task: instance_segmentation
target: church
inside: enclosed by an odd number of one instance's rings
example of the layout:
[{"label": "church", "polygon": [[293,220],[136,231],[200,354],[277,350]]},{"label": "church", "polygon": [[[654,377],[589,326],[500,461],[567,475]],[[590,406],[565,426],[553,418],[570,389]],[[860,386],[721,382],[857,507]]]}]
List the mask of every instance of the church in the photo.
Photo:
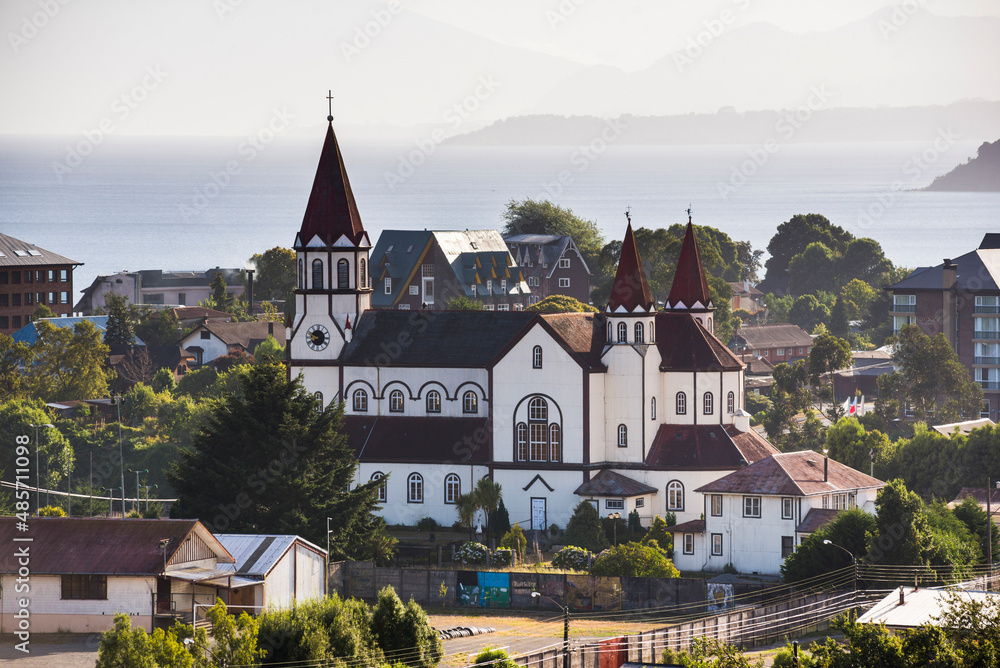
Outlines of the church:
[{"label": "church", "polygon": [[358,481],[387,478],[380,490],[381,513],[389,524],[413,524],[427,516],[448,527],[458,519],[454,501],[486,475],[500,484],[510,519],[528,530],[564,529],[576,505],[586,499],[603,515],[636,512],[647,527],[655,516],[673,512],[681,523],[706,515],[703,495],[694,490],[777,452],[751,428],[744,409],[744,365],[713,333],[713,305],[690,217],[669,298],[659,311],[653,301],[629,220],[609,304],[599,313],[543,314],[519,311],[372,310],[371,242],[364,228],[330,118],[304,219],[293,244],[298,263],[294,318],[290,324],[288,361],[292,378],[301,374],[306,388],[325,402],[345,402],[345,429],[359,461]]}]

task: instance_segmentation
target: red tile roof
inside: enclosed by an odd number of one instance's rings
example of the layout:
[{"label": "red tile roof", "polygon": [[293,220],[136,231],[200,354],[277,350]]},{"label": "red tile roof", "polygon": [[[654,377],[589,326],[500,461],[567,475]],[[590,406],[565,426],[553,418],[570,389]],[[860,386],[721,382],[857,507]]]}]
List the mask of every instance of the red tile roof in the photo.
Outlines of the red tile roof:
[{"label": "red tile roof", "polygon": [[491,426],[487,418],[408,417],[366,416],[350,415],[344,417],[344,430],[357,457],[361,462],[463,464],[488,463],[491,447]]},{"label": "red tile roof", "polygon": [[615,278],[607,309],[613,312],[622,307],[628,312],[633,312],[637,307],[648,312],[654,305],[644,268],[635,241],[631,224],[629,221],[623,242]]},{"label": "red tile roof", "polygon": [[645,463],[651,468],[659,470],[690,469],[713,470],[736,469],[776,453],[773,447],[753,432],[739,432],[734,426],[712,425],[664,425],[659,427]]},{"label": "red tile roof", "polygon": [[633,497],[656,493],[657,489],[616,472],[608,470],[601,470],[598,474],[578,487],[574,493],[583,496]]},{"label": "red tile roof", "polygon": [[[55,574],[155,575],[163,572],[164,555],[159,546],[161,540],[169,540],[166,551],[167,563],[192,533],[196,533],[220,556],[219,563],[232,563],[233,559],[217,540],[196,520],[162,519],[56,518],[31,518],[28,532],[15,531],[16,517],[0,517],[0,540],[5,547],[0,554],[0,573],[17,573],[18,565],[13,546],[30,545],[31,573]],[[13,543],[14,536],[32,538],[30,543]]]},{"label": "red tile roof", "polygon": [[799,533],[812,533],[835,519],[835,517],[842,511],[834,509],[813,508],[808,511],[805,517],[795,530]]},{"label": "red tile roof", "polygon": [[768,494],[786,496],[800,496],[836,492],[844,492],[859,489],[882,488],[883,482],[831,459],[828,462],[828,478],[824,481],[824,457],[813,450],[776,454],[701,487],[695,491],[702,493],[711,492],[726,493]]},{"label": "red tile roof", "polygon": [[339,145],[330,122],[311,191],[296,245],[302,247],[309,243],[317,234],[326,245],[331,245],[344,234],[355,246],[359,244],[364,234],[362,222],[348,178]]},{"label": "red tile roof", "polygon": [[711,294],[697,246],[697,242],[692,224],[689,219],[669,296],[666,305],[667,309],[687,309],[698,308],[702,309],[711,307]]},{"label": "red tile roof", "polygon": [[738,370],[743,368],[743,364],[735,354],[705,328],[693,315],[682,312],[677,313],[661,312],[655,315],[656,344],[661,356],[660,370],[665,371],[706,370]]}]

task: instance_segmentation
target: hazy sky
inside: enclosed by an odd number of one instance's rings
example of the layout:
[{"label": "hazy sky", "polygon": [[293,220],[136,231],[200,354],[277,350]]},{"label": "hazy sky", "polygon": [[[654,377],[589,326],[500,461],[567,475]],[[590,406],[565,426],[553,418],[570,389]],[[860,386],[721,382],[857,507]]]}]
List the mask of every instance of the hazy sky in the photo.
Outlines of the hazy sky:
[{"label": "hazy sky", "polygon": [[[994,0],[653,0],[411,0],[373,2],[338,0],[2,0],[0,7],[4,43],[0,48],[0,133],[77,134],[103,126],[116,134],[240,135],[287,120],[291,133],[323,123],[327,88],[333,88],[338,125],[438,125],[450,133],[469,130],[500,118],[524,113],[679,113],[713,111],[730,103],[739,110],[794,106],[811,85],[834,81],[839,88],[836,106],[946,103],[966,97],[1000,98],[999,58],[984,45],[996,41],[1000,4]],[[912,62],[918,53],[944,65],[936,75],[949,85],[914,85],[926,63]],[[740,68],[752,62],[755,77]]]}]

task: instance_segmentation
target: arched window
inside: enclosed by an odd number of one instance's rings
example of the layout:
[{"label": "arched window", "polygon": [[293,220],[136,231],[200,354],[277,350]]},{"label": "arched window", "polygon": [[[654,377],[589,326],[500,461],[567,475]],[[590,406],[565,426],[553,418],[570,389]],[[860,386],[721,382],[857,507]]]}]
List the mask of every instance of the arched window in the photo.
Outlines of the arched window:
[{"label": "arched window", "polygon": [[548,415],[547,402],[538,396],[529,401],[529,455],[530,461],[547,461],[549,456],[548,445]]},{"label": "arched window", "polygon": [[650,401],[650,420],[656,420],[656,398],[652,397]]},{"label": "arched window", "polygon": [[516,430],[516,451],[515,455],[516,461],[527,461],[528,457],[528,429],[526,423],[518,423]]},{"label": "arched window", "polygon": [[423,479],[421,475],[417,473],[412,473],[408,478],[407,487],[408,491],[407,500],[408,503],[423,503]]},{"label": "arched window", "polygon": [[714,333],[713,330],[713,326],[712,319],[710,316],[707,320],[707,327],[708,331]]},{"label": "arched window", "polygon": [[[377,488],[377,501],[380,503],[386,503],[387,499],[387,494],[386,483],[383,481],[381,485]],[[370,481],[381,480],[384,478],[384,474],[381,472],[376,472],[372,474]]]},{"label": "arched window", "polygon": [[727,396],[727,410],[729,414],[735,414],[735,397],[734,392],[730,391]]},{"label": "arched window", "polygon": [[535,397],[529,401],[529,421],[547,421],[548,417],[547,407],[547,403],[543,398]]},{"label": "arched window", "polygon": [[323,394],[319,391],[314,393],[314,397],[318,400],[318,406],[317,411],[322,412],[324,404]]},{"label": "arched window", "polygon": [[428,392],[426,399],[426,411],[429,413],[441,413],[441,396],[439,392],[435,390],[432,390]]},{"label": "arched window", "polygon": [[561,460],[561,431],[559,425],[552,423],[549,427],[549,434],[550,456],[549,460],[553,462],[557,462]]},{"label": "arched window", "polygon": [[627,327],[626,323],[622,322],[618,326],[618,343],[627,343]]},{"label": "arched window", "polygon": [[533,351],[533,368],[538,369],[542,368],[543,355],[541,346],[534,346]]},{"label": "arched window", "polygon": [[627,447],[628,445],[627,427],[623,424],[618,425],[618,447]]},{"label": "arched window", "polygon": [[655,343],[655,336],[654,321],[649,321],[649,339],[650,343]]},{"label": "arched window", "polygon": [[451,473],[447,475],[445,479],[445,493],[444,502],[447,504],[455,504],[458,496],[461,494],[461,485],[459,475]]},{"label": "arched window", "polygon": [[683,392],[678,392],[676,395],[676,413],[679,415],[686,415],[686,394]]},{"label": "arched window", "polygon": [[613,325],[610,321],[608,324],[607,336],[607,340],[609,343],[613,343],[614,339],[613,332]]},{"label": "arched window", "polygon": [[684,488],[681,482],[675,480],[668,483],[667,488],[667,510],[674,511],[684,511]]},{"label": "arched window", "polygon": [[397,389],[392,391],[389,398],[389,408],[390,412],[403,412],[404,408],[404,397],[402,391]]},{"label": "arched window", "polygon": [[711,392],[706,392],[703,396],[703,411],[705,415],[711,415],[713,412],[713,396]]},{"label": "arched window", "polygon": [[353,410],[356,412],[366,412],[368,407],[368,393],[363,389],[356,389],[353,394]]},{"label": "arched window", "polygon": [[478,413],[478,400],[476,394],[472,391],[466,391],[463,396],[463,413],[470,414]]},{"label": "arched window", "polygon": [[305,289],[304,276],[304,261],[300,258],[298,261],[298,270],[297,277],[298,281],[297,284],[299,289]]},{"label": "arched window", "polygon": [[362,258],[359,263],[359,287],[364,288],[367,286],[367,264],[366,260]]},{"label": "arched window", "polygon": [[634,326],[634,338],[636,343],[644,343],[644,328],[642,322],[637,322]]},{"label": "arched window", "polygon": [[340,259],[337,264],[338,289],[349,289],[349,262],[345,259]]},{"label": "arched window", "polygon": [[323,262],[317,258],[312,264],[312,289],[323,289]]}]

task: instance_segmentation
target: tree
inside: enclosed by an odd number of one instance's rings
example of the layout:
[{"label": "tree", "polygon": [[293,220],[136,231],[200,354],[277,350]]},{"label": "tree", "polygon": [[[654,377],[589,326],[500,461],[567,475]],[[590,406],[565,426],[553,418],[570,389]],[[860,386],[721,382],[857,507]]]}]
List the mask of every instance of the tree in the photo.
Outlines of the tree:
[{"label": "tree", "polygon": [[758,273],[762,266],[761,259],[765,251],[761,250],[753,250],[752,246],[749,241],[736,241],[737,255],[737,261],[740,267],[738,280],[754,283],[759,281]]},{"label": "tree", "polygon": [[528,199],[520,202],[512,199],[508,202],[507,207],[502,216],[504,223],[503,235],[536,234],[568,235],[572,238],[589,266],[593,267],[597,266],[597,259],[605,242],[596,222],[583,219],[573,214],[572,210],[555,205],[548,201],[539,201]]},{"label": "tree", "polygon": [[486,536],[490,535],[490,526],[491,515],[496,512],[502,497],[502,486],[484,475],[477,483],[474,492],[474,496],[478,506],[486,514]]},{"label": "tree", "polygon": [[609,546],[609,542],[606,538],[597,509],[588,501],[584,500],[577,505],[568,523],[562,541],[567,545],[580,547],[595,553],[601,551]]},{"label": "tree", "polygon": [[868,238],[860,238],[849,241],[843,250],[839,268],[839,284],[844,285],[853,280],[860,280],[872,286],[879,285],[884,274],[891,269],[893,265],[885,256],[880,244],[875,240]]},{"label": "tree", "polygon": [[134,305],[130,305],[125,296],[109,291],[105,296],[105,308],[107,312],[108,320],[104,335],[104,344],[118,344],[131,345],[135,343],[136,337],[135,326],[138,319],[138,310]]},{"label": "tree", "polygon": [[523,310],[550,313],[598,312],[597,308],[581,302],[575,298],[564,295],[551,295],[544,299],[528,306]]},{"label": "tree", "polygon": [[278,246],[261,253],[254,254],[248,261],[256,270],[254,285],[254,297],[256,301],[279,300],[287,300],[295,288],[296,282],[296,255],[294,250]]},{"label": "tree", "polygon": [[446,302],[445,309],[451,311],[482,311],[486,309],[483,303],[463,295],[459,295]]},{"label": "tree", "polygon": [[860,471],[867,471],[873,461],[883,461],[891,447],[888,437],[879,430],[867,431],[854,416],[841,417],[826,432],[825,448],[832,459]]},{"label": "tree", "polygon": [[171,512],[173,517],[198,517],[214,531],[297,534],[319,543],[325,543],[326,516],[331,518],[331,548],[334,558],[362,557],[371,551],[372,540],[380,530],[373,512],[377,506],[378,480],[351,487],[356,467],[354,454],[342,432],[343,404],[331,404],[323,409],[321,401],[303,388],[301,379],[286,380],[284,367],[271,364],[248,367],[237,376],[240,393],[223,395],[189,448],[184,449],[167,476],[179,497]]},{"label": "tree", "polygon": [[71,329],[67,327],[56,327],[44,320],[36,323],[38,338],[33,347],[33,363],[25,369],[25,382],[31,395],[49,402],[107,397],[109,374],[104,365],[110,351],[93,323],[85,320],[78,323]]},{"label": "tree", "polygon": [[655,540],[649,540],[645,543],[631,542],[611,547],[596,557],[591,568],[591,574],[599,576],[618,576],[670,578],[679,577],[680,573],[669,559],[667,554]]},{"label": "tree", "polygon": [[[215,642],[215,648],[211,653],[213,659],[212,664],[226,666],[239,666],[246,668],[260,665],[260,658],[264,655],[264,651],[258,648],[259,622],[244,611],[237,618],[229,614],[226,605],[218,597],[215,605],[206,612],[206,616],[211,624],[212,629],[210,634]],[[200,643],[206,650],[208,645]]]},{"label": "tree", "polygon": [[99,642],[98,655],[95,668],[159,668],[154,659],[148,634],[141,628],[132,628],[130,617],[123,613],[117,613],[114,618],[114,627],[103,634]]},{"label": "tree", "polygon": [[[853,362],[850,346],[847,341],[831,334],[826,333],[815,337],[810,348],[808,369],[814,385],[821,386],[823,377],[828,374],[851,366]],[[829,380],[832,391],[833,381],[832,376]]]},{"label": "tree", "polygon": [[518,664],[512,660],[504,649],[489,647],[485,647],[478,653],[473,661],[473,668],[518,668]]},{"label": "tree", "polygon": [[426,612],[412,599],[404,606],[393,588],[388,586],[380,590],[371,617],[371,626],[373,635],[380,648],[389,657],[399,656],[405,651],[405,664],[412,668],[434,668],[443,658],[443,647],[437,632],[428,623]]},{"label": "tree", "polygon": [[470,492],[465,494],[461,494],[456,498],[455,505],[458,516],[458,521],[460,525],[469,529],[470,535],[470,541],[474,540],[473,529],[476,514],[478,510],[478,503],[473,493]]},{"label": "tree", "polygon": [[513,524],[510,528],[504,535],[500,542],[500,547],[511,549],[517,555],[519,562],[523,563],[525,559],[527,546],[527,539],[519,524]]},{"label": "tree", "polygon": [[870,562],[898,565],[928,565],[931,546],[931,531],[925,515],[922,501],[918,495],[908,490],[902,479],[894,479],[878,491],[875,504],[877,513],[875,530],[867,534],[867,557]]},{"label": "tree", "polygon": [[26,367],[31,364],[35,351],[26,344],[14,341],[10,336],[0,333],[0,402],[4,402],[22,395],[25,385],[21,371],[21,366]]},{"label": "tree", "polygon": [[954,508],[954,516],[965,524],[970,531],[975,536],[982,555],[989,554],[989,543],[992,542],[992,553],[995,557],[1000,555],[1000,531],[996,524],[988,531],[987,514],[972,497],[966,497],[963,502]]},{"label": "tree", "polygon": [[788,312],[788,321],[801,327],[807,331],[811,331],[819,324],[830,320],[830,311],[825,305],[820,303],[814,295],[806,294],[796,298]]},{"label": "tree", "polygon": [[791,259],[788,266],[789,292],[794,295],[812,294],[836,284],[836,279],[839,259],[836,253],[824,244],[820,242],[812,242],[802,252]]},{"label": "tree", "polygon": [[283,364],[285,360],[285,347],[278,343],[274,336],[269,334],[267,338],[255,347],[253,351],[253,357],[257,363],[268,363]]},{"label": "tree", "polygon": [[851,566],[853,562],[843,551],[822,542],[828,539],[835,545],[843,548],[860,560],[866,553],[866,535],[876,531],[876,520],[862,509],[855,508],[841,512],[828,524],[818,529],[802,540],[801,544],[786,558],[781,568],[782,577],[786,583],[793,583],[811,579],[824,574]]},{"label": "tree", "polygon": [[654,540],[660,548],[666,551],[669,555],[673,550],[673,534],[669,531],[669,527],[667,523],[664,519],[657,515],[654,519],[646,536],[646,541]]},{"label": "tree", "polygon": [[[496,511],[492,513],[488,521],[489,523],[492,536],[499,538],[511,531],[511,524],[508,511],[504,504],[502,497],[497,507]],[[520,530],[519,524],[513,525]]]},{"label": "tree", "polygon": [[52,318],[57,316],[49,307],[49,306],[41,302],[36,308],[31,317],[32,322],[44,318]]},{"label": "tree", "polygon": [[821,243],[834,252],[840,253],[843,248],[853,237],[849,232],[833,224],[824,216],[817,214],[799,214],[779,225],[767,248],[769,258],[765,264],[767,291],[781,290],[783,284],[788,278],[789,265],[794,257],[800,254],[813,242]]},{"label": "tree", "polygon": [[898,374],[901,398],[907,402],[917,420],[926,420],[932,413],[937,424],[957,421],[966,416],[978,415],[983,403],[982,387],[970,378],[969,370],[960,361],[956,353],[942,333],[930,338],[916,325],[907,325],[901,329],[896,338],[893,359],[900,369],[892,375]]},{"label": "tree", "polygon": [[151,382],[151,386],[154,392],[172,392],[176,386],[176,382],[173,371],[167,368],[160,368],[154,375]]},{"label": "tree", "polygon": [[857,310],[856,306],[848,302],[842,295],[837,297],[833,309],[831,310],[830,325],[830,332],[837,337],[847,337],[850,333],[850,311]]},{"label": "tree", "polygon": [[140,308],[135,326],[135,335],[147,345],[173,345],[183,336],[183,328],[172,310],[156,310],[145,306]]}]

